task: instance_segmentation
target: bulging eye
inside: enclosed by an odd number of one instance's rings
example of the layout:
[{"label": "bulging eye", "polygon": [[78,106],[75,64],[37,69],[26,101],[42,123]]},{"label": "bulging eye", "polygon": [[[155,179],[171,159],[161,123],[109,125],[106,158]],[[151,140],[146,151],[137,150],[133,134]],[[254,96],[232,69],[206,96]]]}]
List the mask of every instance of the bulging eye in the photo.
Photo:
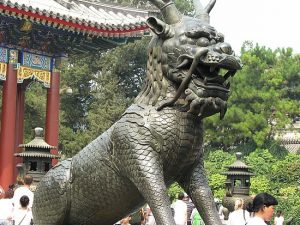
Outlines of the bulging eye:
[{"label": "bulging eye", "polygon": [[232,54],[232,50],[231,46],[227,43],[223,43],[220,45],[220,49],[223,53],[228,54]]},{"label": "bulging eye", "polygon": [[210,42],[207,38],[203,37],[199,38],[197,41],[197,45],[203,47],[207,47],[210,43]]}]

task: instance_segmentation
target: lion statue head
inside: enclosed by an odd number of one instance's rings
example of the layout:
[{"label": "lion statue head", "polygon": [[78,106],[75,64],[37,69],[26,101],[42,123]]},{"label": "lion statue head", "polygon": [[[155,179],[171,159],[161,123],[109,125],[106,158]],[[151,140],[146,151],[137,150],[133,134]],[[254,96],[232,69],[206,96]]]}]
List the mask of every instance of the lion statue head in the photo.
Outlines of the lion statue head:
[{"label": "lion statue head", "polygon": [[168,0],[151,0],[161,11],[164,18],[164,22],[154,17],[148,18],[147,23],[154,35],[149,45],[148,55],[146,84],[135,102],[155,106],[160,110],[166,107],[176,107],[180,110],[189,112],[197,115],[202,118],[218,113],[222,119],[226,112],[227,106],[226,102],[229,96],[230,83],[228,79],[236,73],[242,66],[240,59],[234,53],[230,45],[224,41],[224,36],[209,24],[209,13],[213,7],[216,1],[212,0],[204,9],[199,0],[194,0],[194,4],[196,13],[195,17],[182,16],[176,8],[172,1]]}]

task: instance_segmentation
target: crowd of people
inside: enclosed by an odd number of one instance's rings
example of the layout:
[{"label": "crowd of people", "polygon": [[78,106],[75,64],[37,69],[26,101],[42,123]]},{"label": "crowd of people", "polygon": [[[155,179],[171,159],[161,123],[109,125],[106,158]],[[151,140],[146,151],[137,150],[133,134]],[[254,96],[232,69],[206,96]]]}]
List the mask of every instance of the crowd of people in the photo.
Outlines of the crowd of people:
[{"label": "crowd of people", "polygon": [[[18,182],[18,186],[11,185],[6,192],[0,185],[0,225],[32,225],[33,223],[32,210],[31,212],[34,196],[33,192],[29,189],[34,179],[30,176],[26,175],[23,180]],[[235,203],[234,211],[229,214],[228,221],[225,221],[226,225],[283,225],[284,219],[282,212],[278,210],[274,220],[274,224],[269,224],[273,216],[275,207],[278,203],[275,197],[267,193],[260,193],[254,197],[252,203],[246,207],[242,199],[237,199]],[[190,198],[184,193],[179,193],[176,201],[172,203],[171,208],[176,225],[205,225],[198,211],[195,207]],[[140,218],[138,223],[131,223],[132,215],[129,215],[115,224],[119,225],[133,225],[137,224],[144,225],[156,225],[155,219],[150,207],[149,206],[140,210]],[[221,215],[221,210],[219,212]]]},{"label": "crowd of people", "polygon": [[[274,219],[274,224],[270,222],[272,218],[274,213],[275,207],[278,203],[275,197],[267,193],[260,193],[254,197],[252,203],[246,206],[245,207],[243,199],[236,199],[235,204],[234,211],[230,213],[227,221],[222,220],[223,223],[227,225],[283,225],[284,219],[281,211],[277,211],[277,213]],[[205,225],[198,211],[193,204],[190,198],[184,193],[179,193],[176,201],[172,203],[171,208],[176,225]],[[132,217],[131,216],[126,217],[117,223],[115,224],[126,225],[133,225],[137,224],[146,225],[156,225],[155,219],[148,205],[145,210],[141,209],[140,213],[141,217],[140,222],[136,223],[130,223]],[[222,219],[222,206],[216,202],[216,204],[220,209],[219,214]]]},{"label": "crowd of people", "polygon": [[[273,216],[275,208],[278,204],[278,202],[275,197],[267,193],[260,193],[254,197],[252,202],[246,207],[242,199],[237,199],[235,203],[235,211],[230,213],[227,225],[271,225],[270,222]],[[280,209],[274,219],[274,225],[283,225],[284,218]]]},{"label": "crowd of people", "polygon": [[32,184],[33,180],[32,176],[26,175],[23,180],[19,180],[17,186],[11,184],[7,190],[5,190],[0,186],[0,225],[29,225],[33,224],[32,218],[32,210],[31,212],[33,201],[34,195],[30,188],[31,183]]}]

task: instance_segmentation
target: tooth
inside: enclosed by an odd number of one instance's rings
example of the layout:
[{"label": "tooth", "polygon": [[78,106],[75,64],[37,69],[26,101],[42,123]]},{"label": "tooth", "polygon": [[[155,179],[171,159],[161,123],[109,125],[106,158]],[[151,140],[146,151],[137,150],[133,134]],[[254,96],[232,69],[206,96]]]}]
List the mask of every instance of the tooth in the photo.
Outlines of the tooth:
[{"label": "tooth", "polygon": [[220,120],[222,120],[223,119],[225,115],[227,110],[227,106],[225,105],[221,106],[220,107]]},{"label": "tooth", "polygon": [[189,60],[188,59],[184,59],[176,68],[178,69],[182,67],[183,67],[189,63]]},{"label": "tooth", "polygon": [[230,71],[226,71],[228,72],[224,75],[224,78],[225,80],[229,78],[231,75]]},{"label": "tooth", "polygon": [[230,87],[230,83],[229,81],[226,85],[226,88],[229,89]]},{"label": "tooth", "polygon": [[231,75],[233,78],[234,74],[235,76],[236,70],[231,70],[227,71],[227,72],[224,76],[225,80],[229,78]]},{"label": "tooth", "polygon": [[205,77],[203,82],[205,86],[207,83],[207,78]]}]

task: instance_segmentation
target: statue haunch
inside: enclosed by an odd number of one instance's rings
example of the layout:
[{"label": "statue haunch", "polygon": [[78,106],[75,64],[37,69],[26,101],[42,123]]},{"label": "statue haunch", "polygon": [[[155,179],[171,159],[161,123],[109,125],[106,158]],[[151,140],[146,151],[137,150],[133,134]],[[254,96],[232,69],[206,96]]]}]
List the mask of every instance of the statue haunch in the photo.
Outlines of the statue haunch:
[{"label": "statue haunch", "polygon": [[234,75],[237,70],[241,68],[241,62],[234,54],[229,44],[224,42],[224,36],[217,32],[209,23],[209,12],[213,8],[215,0],[211,1],[205,8],[195,0],[196,18],[182,16],[170,0],[152,0],[153,4],[160,8],[165,22],[152,17],[147,20],[148,25],[155,35],[149,45],[146,82],[144,88],[135,100],[134,104],[127,109],[119,120],[109,129],[88,145],[71,159],[62,162],[49,171],[37,187],[33,209],[34,221],[36,225],[110,225],[140,207],[147,201],[152,210],[158,225],[175,225],[170,208],[170,202],[167,192],[167,187],[176,181],[184,188],[198,209],[206,225],[221,225],[214,203],[212,194],[208,184],[203,165],[203,134],[202,119],[219,112],[222,119],[226,111],[226,103],[229,93],[229,85],[228,78]]}]

